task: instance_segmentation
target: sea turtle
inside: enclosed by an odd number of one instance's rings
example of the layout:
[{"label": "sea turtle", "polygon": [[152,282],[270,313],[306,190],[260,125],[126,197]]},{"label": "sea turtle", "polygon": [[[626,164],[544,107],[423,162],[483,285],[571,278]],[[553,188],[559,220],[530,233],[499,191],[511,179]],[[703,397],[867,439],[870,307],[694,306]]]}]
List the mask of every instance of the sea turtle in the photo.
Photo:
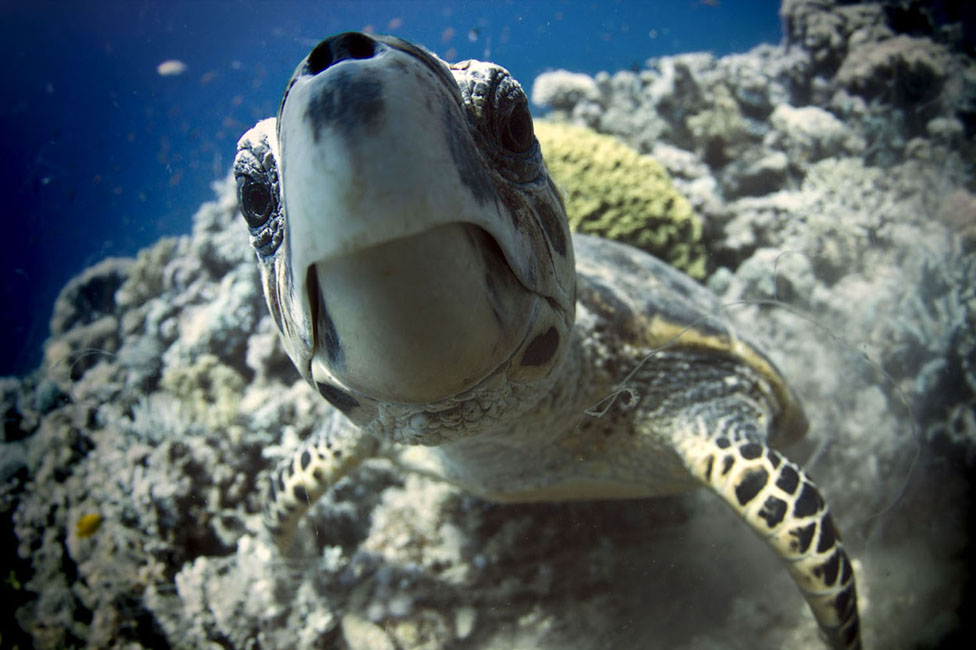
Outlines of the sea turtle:
[{"label": "sea turtle", "polygon": [[545,168],[523,89],[502,66],[474,60],[451,64],[400,38],[348,32],[325,39],[300,63],[287,85],[276,117],[258,122],[239,142],[235,166],[239,203],[258,262],[265,296],[285,349],[304,379],[336,408],[319,433],[272,474],[266,526],[282,548],[311,503],[368,457],[396,448],[397,462],[491,500],[514,502],[646,497],[677,493],[703,484],[711,488],[782,558],[833,647],[860,647],[855,576],[825,501],[805,472],[766,443],[786,444],[803,435],[808,424],[796,397],[765,353],[733,332],[713,294],[661,261],[623,244],[570,233],[560,194]]}]

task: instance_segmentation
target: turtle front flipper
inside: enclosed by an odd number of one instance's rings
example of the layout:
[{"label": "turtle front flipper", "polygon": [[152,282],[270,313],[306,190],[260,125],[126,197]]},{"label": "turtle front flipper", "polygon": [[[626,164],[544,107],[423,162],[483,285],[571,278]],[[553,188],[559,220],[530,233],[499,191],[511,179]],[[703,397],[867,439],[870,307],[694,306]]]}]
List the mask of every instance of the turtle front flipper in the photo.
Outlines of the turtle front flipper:
[{"label": "turtle front flipper", "polygon": [[691,473],[721,497],[781,558],[807,601],[820,627],[832,646],[839,649],[852,650],[861,648],[855,578],[850,560],[842,544],[828,507],[816,486],[803,470],[775,450],[755,440],[724,435],[713,436],[689,435],[678,442],[676,448]]},{"label": "turtle front flipper", "polygon": [[341,479],[356,469],[362,462],[375,455],[378,444],[375,438],[352,426],[344,426],[334,417],[304,444],[295,455],[281,463],[271,474],[271,483],[264,515],[264,523],[279,549],[284,550],[288,548],[299,521],[309,508]]}]

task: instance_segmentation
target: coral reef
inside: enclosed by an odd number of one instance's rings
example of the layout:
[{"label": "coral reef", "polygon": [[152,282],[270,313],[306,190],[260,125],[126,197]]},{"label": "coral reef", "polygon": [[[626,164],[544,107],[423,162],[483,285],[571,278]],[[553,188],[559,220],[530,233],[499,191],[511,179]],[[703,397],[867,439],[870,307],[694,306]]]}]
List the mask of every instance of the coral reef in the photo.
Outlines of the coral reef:
[{"label": "coral reef", "polygon": [[[310,514],[290,555],[281,556],[261,529],[262,488],[272,467],[322,424],[340,416],[298,378],[272,330],[229,179],[195,215],[192,235],[163,240],[133,260],[106,260],[73,279],[57,299],[43,365],[28,377],[1,379],[0,510],[4,518],[3,641],[20,647],[441,648],[819,647],[818,630],[786,574],[721,504],[697,492],[664,500],[499,506],[374,460],[336,487]],[[972,161],[976,159],[976,70],[961,32],[949,22],[907,20],[927,13],[923,3],[786,0],[781,8],[787,41],[721,59],[703,53],[651,59],[644,69],[588,77],[547,74],[536,99],[552,103],[554,117],[607,134],[661,162],[702,223],[710,285],[753,338],[763,342],[806,406],[812,427],[806,439],[787,451],[818,478],[857,564],[866,648],[954,647],[971,637],[967,518],[976,452],[976,250]]]},{"label": "coral reef", "polygon": [[617,140],[582,127],[538,120],[536,131],[547,165],[557,184],[565,190],[566,208],[572,230],[621,241],[646,250],[698,279],[705,277],[705,252],[701,241],[702,229],[688,202],[675,190],[667,173],[658,163],[646,156],[642,156]]},{"label": "coral reef", "polygon": [[598,88],[592,78],[588,75],[560,70],[547,75],[543,75],[534,80],[531,91],[531,99],[534,104],[550,106],[557,110],[571,108],[582,100],[594,100],[598,98],[599,94]]},{"label": "coral reef", "polygon": [[947,73],[946,64],[947,55],[941,47],[927,39],[896,36],[877,42],[870,41],[854,45],[837,72],[835,81],[867,99],[888,92],[896,103],[909,102],[923,103],[932,100],[939,94]]}]

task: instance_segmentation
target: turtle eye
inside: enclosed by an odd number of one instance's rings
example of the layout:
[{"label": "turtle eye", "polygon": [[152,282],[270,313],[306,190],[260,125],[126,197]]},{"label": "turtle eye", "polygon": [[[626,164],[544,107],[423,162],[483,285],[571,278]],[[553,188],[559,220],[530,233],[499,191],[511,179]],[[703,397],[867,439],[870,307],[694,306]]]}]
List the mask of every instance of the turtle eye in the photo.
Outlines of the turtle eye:
[{"label": "turtle eye", "polygon": [[515,153],[524,153],[530,150],[534,143],[533,121],[525,103],[518,103],[508,117],[501,132],[501,143],[508,150]]},{"label": "turtle eye", "polygon": [[247,176],[237,176],[238,192],[238,201],[241,212],[248,225],[252,228],[257,228],[266,223],[272,211],[272,198],[269,189],[263,184]]}]

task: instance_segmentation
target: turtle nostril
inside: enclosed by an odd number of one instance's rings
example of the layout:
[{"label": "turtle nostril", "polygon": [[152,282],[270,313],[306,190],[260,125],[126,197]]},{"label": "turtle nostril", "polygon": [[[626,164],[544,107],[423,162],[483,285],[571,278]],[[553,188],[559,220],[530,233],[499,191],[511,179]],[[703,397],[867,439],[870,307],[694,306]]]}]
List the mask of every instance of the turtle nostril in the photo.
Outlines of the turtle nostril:
[{"label": "turtle nostril", "polygon": [[316,75],[340,61],[352,59],[367,59],[373,57],[376,50],[374,41],[367,35],[357,32],[346,32],[329,37],[318,44],[309,55],[307,62],[309,74]]}]

